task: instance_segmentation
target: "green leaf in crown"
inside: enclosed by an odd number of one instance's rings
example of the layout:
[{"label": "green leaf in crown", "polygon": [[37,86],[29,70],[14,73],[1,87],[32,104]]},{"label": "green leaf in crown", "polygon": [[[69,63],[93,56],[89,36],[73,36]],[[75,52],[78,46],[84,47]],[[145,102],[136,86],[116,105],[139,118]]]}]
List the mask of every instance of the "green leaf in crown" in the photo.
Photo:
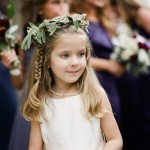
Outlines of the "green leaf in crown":
[{"label": "green leaf in crown", "polygon": [[67,16],[61,16],[54,18],[50,20],[45,20],[40,24],[37,26],[31,23],[29,23],[30,27],[28,27],[27,34],[27,35],[24,39],[22,43],[22,49],[29,49],[32,44],[36,44],[37,43],[42,44],[46,42],[46,34],[44,33],[49,33],[49,36],[53,35],[53,34],[63,26],[72,25],[74,26],[77,31],[79,27],[80,28],[86,32],[88,32],[88,28],[89,22],[86,18],[86,14],[76,14],[71,16],[65,15]]}]

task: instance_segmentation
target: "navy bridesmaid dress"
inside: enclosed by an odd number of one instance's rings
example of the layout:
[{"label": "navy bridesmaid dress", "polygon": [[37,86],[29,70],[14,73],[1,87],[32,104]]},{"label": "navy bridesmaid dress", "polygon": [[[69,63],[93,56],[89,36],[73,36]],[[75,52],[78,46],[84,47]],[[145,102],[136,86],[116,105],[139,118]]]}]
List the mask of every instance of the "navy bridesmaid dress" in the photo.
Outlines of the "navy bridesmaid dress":
[{"label": "navy bridesmaid dress", "polygon": [[140,84],[138,75],[137,77],[131,74],[132,73],[125,72],[118,80],[117,78],[117,83],[119,94],[121,99],[122,117],[122,135],[124,143],[123,150],[131,150],[129,149],[136,150],[140,150],[141,148],[141,132],[142,134],[141,125],[141,109],[140,90]]},{"label": "navy bridesmaid dress", "polygon": [[[9,145],[9,150],[28,150],[29,141],[30,129],[30,122],[25,120],[21,114],[20,109],[20,107],[23,101],[25,94],[25,90],[23,90],[23,93],[20,99],[20,101],[16,117],[15,118],[12,130],[11,137]],[[28,69],[29,65],[32,55],[34,49],[30,49],[30,50],[25,51],[25,67],[26,71],[24,72],[28,72]]]},{"label": "navy bridesmaid dress", "polygon": [[[141,100],[141,104],[142,120],[141,118],[142,126],[142,140],[143,138],[142,142],[143,146],[142,144],[143,149],[148,150],[150,149],[150,67],[149,70],[147,74],[144,74],[140,76],[140,92]],[[150,42],[150,33],[147,33],[143,28],[136,25],[135,27],[136,31],[144,37],[149,40],[149,44]]]},{"label": "navy bridesmaid dress", "polygon": [[[146,141],[149,140],[150,142],[150,138],[148,138],[150,134],[150,123],[148,124],[148,119],[150,121],[150,114],[146,116],[145,113],[150,113],[148,110],[148,107],[150,111],[150,103],[148,105],[148,101],[150,100],[150,90],[150,86],[148,86],[148,84],[150,85],[150,75],[146,74],[139,76],[135,76],[128,72],[125,72],[117,81],[118,89],[119,93],[122,103],[122,125],[123,123],[122,130],[122,134],[124,142],[124,145],[123,150],[127,150],[130,149],[135,150],[139,150],[143,149],[148,150],[150,147],[148,149],[143,147],[146,147]],[[140,27],[134,26],[134,28],[138,33],[147,38],[148,34],[146,34],[144,30]],[[144,144],[141,142],[144,141]],[[149,132],[148,130],[149,127]],[[149,146],[148,142],[147,143]]]}]

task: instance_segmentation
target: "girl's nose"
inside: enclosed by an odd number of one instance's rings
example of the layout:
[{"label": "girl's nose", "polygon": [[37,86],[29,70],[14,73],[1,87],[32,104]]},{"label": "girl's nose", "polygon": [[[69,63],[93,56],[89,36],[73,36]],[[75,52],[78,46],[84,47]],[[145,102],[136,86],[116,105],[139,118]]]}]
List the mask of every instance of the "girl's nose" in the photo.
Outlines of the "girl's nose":
[{"label": "girl's nose", "polygon": [[79,63],[79,61],[77,57],[75,56],[71,58],[71,66],[77,66]]}]

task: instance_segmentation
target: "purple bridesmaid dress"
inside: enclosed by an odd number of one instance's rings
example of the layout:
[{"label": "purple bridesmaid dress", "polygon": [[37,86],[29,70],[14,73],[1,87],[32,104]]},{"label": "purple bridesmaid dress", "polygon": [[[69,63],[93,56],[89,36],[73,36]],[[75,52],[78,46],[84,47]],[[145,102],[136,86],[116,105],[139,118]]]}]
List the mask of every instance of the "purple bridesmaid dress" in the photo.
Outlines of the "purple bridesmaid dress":
[{"label": "purple bridesmaid dress", "polygon": [[13,85],[12,86],[11,77],[9,71],[0,61],[0,150],[7,150],[8,148],[9,141],[14,118],[16,114],[18,102],[18,98],[17,93]]},{"label": "purple bridesmaid dress", "polygon": [[[89,38],[93,47],[93,57],[108,59],[109,59],[111,54],[113,50],[113,46],[111,42],[111,40],[107,32],[103,26],[102,26],[97,22],[90,22],[88,30],[89,30]],[[114,114],[115,117],[119,126],[121,127],[121,115],[120,104],[120,100],[118,94],[116,83],[116,80],[114,76],[108,72],[104,71],[96,71],[98,78],[102,86],[103,86],[107,93],[109,98],[110,102],[111,103]]]},{"label": "purple bridesmaid dress", "polygon": [[[149,150],[150,148],[150,67],[149,70],[148,74],[144,74],[140,76],[140,90],[141,100],[141,104],[142,120],[141,118],[142,125],[142,129],[143,129],[142,133],[143,137],[142,135],[143,142],[141,143],[143,143],[142,148],[146,150]],[[134,27],[137,32],[150,41],[150,37],[150,33],[146,32],[142,27],[135,25],[135,27]],[[150,44],[150,43],[149,41],[149,46]]]}]

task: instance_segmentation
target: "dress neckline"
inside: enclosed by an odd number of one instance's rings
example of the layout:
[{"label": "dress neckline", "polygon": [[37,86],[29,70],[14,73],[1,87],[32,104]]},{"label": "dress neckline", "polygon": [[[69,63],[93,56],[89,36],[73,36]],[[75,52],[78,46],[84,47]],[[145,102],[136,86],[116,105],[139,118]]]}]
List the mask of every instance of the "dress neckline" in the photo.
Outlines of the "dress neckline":
[{"label": "dress neckline", "polygon": [[55,98],[49,97],[48,99],[55,101],[62,101],[72,99],[76,97],[79,97],[81,95],[79,94],[75,95],[69,96],[62,98]]}]

